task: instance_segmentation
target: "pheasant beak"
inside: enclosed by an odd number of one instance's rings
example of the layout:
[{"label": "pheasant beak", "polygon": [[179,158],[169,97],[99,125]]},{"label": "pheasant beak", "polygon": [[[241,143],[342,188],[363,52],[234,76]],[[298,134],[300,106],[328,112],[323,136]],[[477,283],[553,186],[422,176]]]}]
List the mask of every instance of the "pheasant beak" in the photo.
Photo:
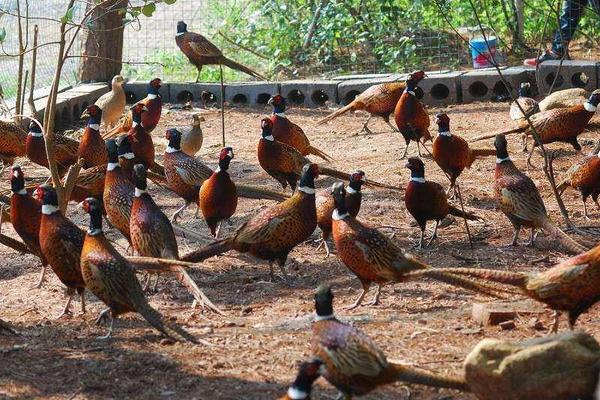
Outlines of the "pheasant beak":
[{"label": "pheasant beak", "polygon": [[274,101],[274,97],[270,97],[270,98],[267,103],[267,105],[273,105]]},{"label": "pheasant beak", "polygon": [[408,161],[405,165],[405,169],[406,168],[410,169],[411,167],[411,163],[409,162]]},{"label": "pheasant beak", "polygon": [[234,157],[233,151],[229,150],[227,154],[229,158],[230,157],[232,160]]},{"label": "pheasant beak", "polygon": [[35,189],[33,193],[33,197],[39,200],[40,200],[42,196],[42,192],[39,187]]},{"label": "pheasant beak", "polygon": [[88,110],[85,110],[81,115],[80,119],[86,119],[91,117],[90,112],[89,114]]}]

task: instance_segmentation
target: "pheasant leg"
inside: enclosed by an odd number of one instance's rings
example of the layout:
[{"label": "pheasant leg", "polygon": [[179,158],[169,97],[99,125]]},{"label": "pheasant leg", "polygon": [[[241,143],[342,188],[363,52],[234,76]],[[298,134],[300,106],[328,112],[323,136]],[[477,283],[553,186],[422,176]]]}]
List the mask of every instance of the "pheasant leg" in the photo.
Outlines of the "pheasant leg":
[{"label": "pheasant leg", "polygon": [[372,135],[373,133],[368,127],[368,125],[370,121],[372,118],[371,114],[363,125],[362,129],[361,130],[358,134],[359,134],[363,132],[368,133],[366,134]]},{"label": "pheasant leg", "polygon": [[554,311],[553,318],[553,322],[550,333],[556,333],[558,332],[559,322],[560,312],[556,311]]},{"label": "pheasant leg", "polygon": [[532,163],[531,164],[531,159],[534,151],[535,149],[535,145],[532,145],[532,147],[529,153],[527,160],[527,167],[535,168],[534,167]]},{"label": "pheasant leg", "polygon": [[420,249],[424,248],[423,247],[424,231],[426,230],[422,229],[421,228],[421,232],[419,241],[417,246]]},{"label": "pheasant leg", "polygon": [[582,198],[584,212],[584,216],[586,220],[590,220],[590,216],[589,218],[587,207],[586,200]]},{"label": "pheasant leg", "polygon": [[219,237],[220,232],[222,223],[222,221],[220,221],[217,226],[217,228],[215,232],[215,239],[218,239]]},{"label": "pheasant leg", "polygon": [[437,237],[437,231],[439,223],[439,221],[438,219],[435,223],[434,230],[432,235],[426,246],[427,247],[429,247],[434,239]]},{"label": "pheasant leg", "polygon": [[110,313],[110,308],[106,308],[100,312],[95,322],[96,325],[98,325],[102,323],[108,318],[108,314]]},{"label": "pheasant leg", "polygon": [[59,319],[66,315],[71,315],[70,306],[73,297],[73,293],[71,290],[68,295],[69,296],[66,304],[62,312],[55,318],[58,319]]},{"label": "pheasant leg", "polygon": [[378,286],[376,293],[372,301],[367,304],[369,305],[378,305],[381,293],[382,287],[384,285],[380,284],[377,284]]},{"label": "pheasant leg", "polygon": [[362,283],[362,290],[360,294],[354,303],[350,306],[346,308],[347,311],[352,310],[356,308],[363,302],[364,298],[368,292],[369,290],[370,284],[368,283]]},{"label": "pheasant leg", "polygon": [[386,121],[386,122],[394,132],[399,132],[397,128],[393,126],[389,120]]},{"label": "pheasant leg", "polygon": [[531,232],[530,239],[526,244],[527,247],[532,247],[534,246],[535,236],[535,228],[531,228]]},{"label": "pheasant leg", "polygon": [[515,230],[514,234],[513,239],[509,246],[517,246],[518,244],[518,239],[521,227],[520,226],[516,226],[518,227],[515,227]]},{"label": "pheasant leg", "polygon": [[36,284],[32,286],[32,288],[37,289],[41,288],[43,284],[45,281],[46,267],[47,269],[46,265],[42,264],[42,270],[41,270],[39,278]]},{"label": "pheasant leg", "polygon": [[177,222],[177,219],[182,215],[184,210],[191,204],[190,202],[186,201],[184,205],[177,210],[176,211],[172,216],[170,220],[171,220],[171,223],[173,223]]},{"label": "pheasant leg", "polygon": [[83,290],[80,295],[81,309],[81,313],[84,314],[86,313],[85,302],[85,293]]},{"label": "pheasant leg", "polygon": [[103,336],[100,336],[96,339],[102,340],[106,340],[112,337],[113,328],[114,324],[115,317],[114,317],[111,312],[110,319],[110,323],[109,328],[107,334]]}]

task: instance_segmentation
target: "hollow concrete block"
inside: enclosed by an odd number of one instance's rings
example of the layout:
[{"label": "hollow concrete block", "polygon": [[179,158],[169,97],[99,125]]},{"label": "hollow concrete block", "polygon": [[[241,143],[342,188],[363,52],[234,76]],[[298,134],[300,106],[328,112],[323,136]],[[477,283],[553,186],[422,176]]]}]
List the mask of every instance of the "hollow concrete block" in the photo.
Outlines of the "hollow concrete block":
[{"label": "hollow concrete block", "polygon": [[[184,103],[188,101],[199,102],[205,104],[220,104],[221,96],[221,90],[220,83],[170,83],[169,88],[171,103]],[[224,91],[227,92],[227,85],[224,85]]]},{"label": "hollow concrete block", "polygon": [[405,81],[407,76],[406,74],[388,74],[372,77],[368,77],[357,79],[347,79],[340,82],[337,87],[338,99],[341,105],[346,105],[353,101],[355,97],[370,87],[374,85],[396,81]]},{"label": "hollow concrete block", "polygon": [[[549,93],[551,87],[556,78],[556,82],[552,89],[554,91],[572,88],[584,88],[589,92],[594,90],[599,87],[598,82],[598,78],[600,63],[595,61],[579,60],[564,60],[561,65],[560,61],[546,61],[540,64],[537,73],[536,77],[540,93],[545,94]],[[587,76],[587,81],[583,75]]]},{"label": "hollow concrete block", "polygon": [[[139,82],[127,83],[124,86],[124,90],[126,94],[127,100],[128,103],[132,104],[145,98],[147,95],[148,82],[144,81],[137,81]],[[170,84],[163,82],[159,92],[162,98],[162,102],[171,102],[170,91]]]},{"label": "hollow concrete block", "polygon": [[266,105],[266,104],[271,96],[280,92],[280,86],[278,83],[258,82],[248,82],[246,83],[238,83],[228,84],[225,91],[225,99],[230,105],[247,106],[257,106]]},{"label": "hollow concrete block", "polygon": [[463,102],[467,103],[477,101],[489,101],[498,97],[507,97],[511,92],[513,96],[517,96],[519,87],[522,82],[528,82],[528,75],[526,67],[513,67],[509,68],[502,68],[501,72],[508,84],[508,88],[503,82],[495,68],[489,68],[470,71],[460,76],[461,87],[462,89]]},{"label": "hollow concrete block", "polygon": [[461,99],[460,94],[460,85],[459,78],[462,76],[463,72],[453,72],[443,71],[441,72],[426,72],[427,77],[420,82],[419,86],[423,91],[423,98],[420,100],[427,105],[433,105],[452,104],[459,103]]},{"label": "hollow concrete block", "polygon": [[303,106],[315,108],[325,106],[327,102],[338,103],[338,98],[337,87],[340,82],[325,80],[298,80],[294,81],[285,81],[280,83],[280,92],[287,100],[289,105],[296,106]]}]

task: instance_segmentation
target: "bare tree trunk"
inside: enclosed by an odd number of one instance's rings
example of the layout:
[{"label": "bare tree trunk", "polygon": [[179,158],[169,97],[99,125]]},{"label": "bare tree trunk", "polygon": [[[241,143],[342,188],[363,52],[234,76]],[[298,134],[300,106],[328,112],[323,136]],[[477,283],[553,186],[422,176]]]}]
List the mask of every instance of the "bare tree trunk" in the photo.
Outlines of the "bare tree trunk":
[{"label": "bare tree trunk", "polygon": [[319,21],[322,10],[327,4],[329,0],[321,0],[320,4],[319,4],[315,10],[314,15],[309,28],[308,33],[303,45],[303,49],[308,49],[310,46]]},{"label": "bare tree trunk", "polygon": [[[123,16],[122,12],[128,4],[127,0],[110,0],[99,6],[97,10],[92,14],[90,21],[92,21],[91,28],[83,37],[82,55],[83,57],[79,67],[78,76],[79,80],[83,82],[91,82],[110,81],[114,75],[119,74],[122,66],[123,38]],[[90,10],[94,6],[94,2],[88,2],[86,12]]]},{"label": "bare tree trunk", "polygon": [[517,24],[515,32],[516,32],[516,38],[519,42],[524,43],[524,0],[514,0],[516,15]]}]

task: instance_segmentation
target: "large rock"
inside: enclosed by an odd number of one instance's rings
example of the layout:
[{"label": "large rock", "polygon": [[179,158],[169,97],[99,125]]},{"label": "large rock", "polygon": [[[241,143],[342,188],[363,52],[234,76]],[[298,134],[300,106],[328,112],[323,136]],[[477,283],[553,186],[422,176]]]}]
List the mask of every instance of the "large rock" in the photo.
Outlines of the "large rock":
[{"label": "large rock", "polygon": [[481,400],[551,400],[592,399],[598,378],[600,355],[600,346],[594,338],[582,332],[567,332],[562,334],[520,342],[513,342],[490,339],[483,339],[465,359],[465,377],[474,394]]}]

